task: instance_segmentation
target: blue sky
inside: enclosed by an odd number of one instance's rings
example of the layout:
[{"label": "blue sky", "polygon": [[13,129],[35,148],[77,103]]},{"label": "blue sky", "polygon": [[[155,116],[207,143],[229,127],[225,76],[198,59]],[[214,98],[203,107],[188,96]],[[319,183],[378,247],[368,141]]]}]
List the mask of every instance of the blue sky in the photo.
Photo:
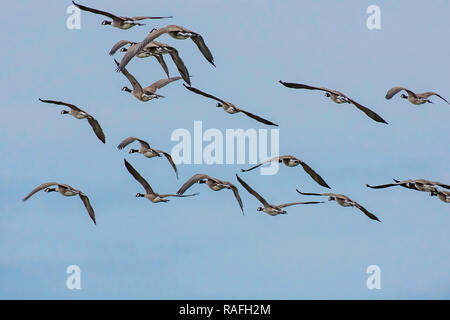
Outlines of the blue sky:
[{"label": "blue sky", "polygon": [[[136,0],[126,2],[80,1],[80,3],[123,15],[174,15],[172,20],[148,21],[146,26],[125,31],[100,25],[103,17],[82,12],[81,30],[66,29],[68,1],[18,1],[5,3],[2,56],[0,142],[0,298],[119,299],[418,299],[450,298],[450,206],[423,193],[400,188],[377,190],[367,189],[364,184],[386,184],[393,179],[423,178],[450,183],[448,125],[450,106],[434,97],[435,104],[416,107],[397,97],[387,102],[383,97],[389,88],[398,84],[420,92],[435,90],[450,99],[448,85],[450,45],[445,41],[450,26],[448,1],[281,1],[226,1],[207,0],[151,2]],[[257,215],[258,201],[240,187],[246,217],[242,216],[231,191],[214,192],[199,184],[191,188],[201,194],[195,198],[175,199],[166,204],[153,204],[134,195],[143,190],[122,166],[125,156],[159,193],[173,193],[191,175],[201,172],[236,183],[235,174],[248,165],[179,165],[180,178],[178,182],[167,162],[117,150],[117,143],[131,135],[143,138],[157,148],[170,151],[176,143],[169,140],[172,132],[180,127],[192,131],[195,120],[203,120],[203,128],[267,128],[240,114],[232,116],[214,107],[214,102],[189,92],[177,81],[158,92],[167,98],[143,103],[120,89],[129,82],[115,70],[113,59],[107,54],[116,40],[142,40],[151,28],[177,23],[201,34],[213,54],[217,68],[211,67],[191,40],[179,41],[164,35],[159,40],[177,48],[192,76],[192,86],[216,95],[280,125],[280,153],[296,155],[320,173],[336,193],[346,194],[378,216],[383,223],[372,222],[356,209],[339,207],[336,203],[290,207],[288,216]],[[309,178],[300,168],[281,167],[276,176],[262,176],[256,171],[239,174],[271,203],[311,200],[296,193],[296,188],[309,192],[328,192]],[[322,93],[288,89],[280,85],[277,80],[305,83],[339,90],[380,114],[390,125],[377,124],[352,106],[332,104]],[[96,212],[98,226],[92,224],[79,199],[40,192],[24,204],[20,200],[39,183],[56,180],[86,192]],[[106,146],[99,142],[86,122],[60,115],[61,107],[39,103],[38,97],[72,102],[96,117],[106,133]],[[144,85],[166,76],[154,58],[132,60],[127,68]],[[66,267],[73,264],[81,266],[82,290],[66,289]],[[381,290],[366,289],[366,267],[375,264],[381,268]],[[380,5],[382,30],[368,30],[366,8],[374,3]],[[171,74],[178,74],[170,58],[166,58]],[[59,130],[67,131],[67,138],[58,134]]]}]

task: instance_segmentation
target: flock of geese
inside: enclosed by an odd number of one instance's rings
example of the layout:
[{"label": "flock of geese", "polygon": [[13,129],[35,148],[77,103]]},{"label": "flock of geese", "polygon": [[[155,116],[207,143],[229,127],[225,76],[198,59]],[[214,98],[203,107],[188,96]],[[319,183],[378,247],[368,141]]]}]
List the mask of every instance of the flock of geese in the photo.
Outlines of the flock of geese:
[{"label": "flock of geese", "polygon": [[[115,43],[108,54],[113,55],[118,51],[125,53],[120,62],[114,59],[118,71],[126,77],[133,89],[124,86],[122,90],[130,93],[139,100],[145,102],[155,99],[164,98],[157,91],[170,83],[183,79],[185,88],[194,93],[217,101],[216,107],[222,108],[226,112],[230,114],[241,113],[263,124],[273,126],[278,125],[259,116],[242,109],[233,104],[191,86],[189,72],[175,47],[155,40],[166,33],[173,38],[181,40],[190,38],[196,45],[206,60],[215,67],[213,56],[201,35],[184,27],[173,25],[169,25],[159,29],[152,29],[148,35],[140,42],[121,40]],[[157,194],[150,185],[130,163],[124,159],[125,168],[144,189],[146,193],[137,193],[135,197],[143,197],[154,203],[167,202],[169,197],[192,197],[200,193],[184,194],[195,184],[206,184],[211,190],[216,191],[227,189],[232,191],[242,213],[244,214],[243,203],[237,187],[233,183],[200,173],[193,176],[184,183],[175,194]],[[154,56],[167,76],[144,88],[126,68],[127,64],[135,57],[144,58]],[[398,186],[428,193],[450,204],[450,190],[450,185],[438,182],[421,179],[413,179],[401,181],[394,179],[394,183],[375,186],[367,185],[368,188],[379,189]],[[350,103],[376,122],[388,124],[382,117],[370,109],[362,105],[339,91],[297,83],[279,81],[284,86],[295,89],[317,90],[325,92],[325,96],[338,104]],[[73,1],[71,2],[81,10],[105,16],[112,20],[104,20],[101,24],[125,30],[137,26],[143,26],[142,20],[172,18],[171,16],[161,17],[143,16],[129,17],[119,16],[103,11],[87,7]],[[40,185],[30,192],[22,201],[27,200],[36,193],[42,190],[46,192],[57,192],[68,197],[78,195],[86,208],[92,220],[96,225],[95,213],[86,194],[66,184],[55,182],[47,182]],[[284,155],[271,158],[248,169],[241,169],[242,172],[248,172],[270,162],[278,162],[290,167],[301,165],[305,172],[320,186],[331,189],[324,179],[306,163],[292,155]],[[137,141],[140,145],[140,149],[130,149],[129,153],[139,153],[148,158],[160,157],[164,156],[172,167],[178,180],[178,170],[170,154],[162,150],[152,148],[145,140],[132,136],[125,139],[116,147],[120,150]],[[99,123],[92,115],[72,104],[55,100],[39,99],[43,103],[54,104],[67,107],[71,110],[62,110],[61,114],[68,114],[78,119],[86,119],[97,137],[102,143],[106,143],[105,135]],[[258,200],[263,206],[256,209],[270,215],[287,214],[286,207],[303,204],[319,204],[324,202],[320,201],[292,202],[278,205],[270,204],[258,193],[236,174],[236,178],[240,185]],[[385,98],[390,99],[403,90],[406,94],[400,96],[416,106],[427,103],[434,103],[428,98],[436,96],[450,104],[445,98],[435,92],[416,93],[406,88],[397,86],[388,90]],[[357,202],[342,194],[326,193],[312,193],[302,192],[297,189],[298,194],[309,196],[327,196],[329,201],[335,201],[343,207],[355,207],[365,214],[370,219],[380,221],[374,214],[370,212]],[[167,65],[163,56],[169,54],[178,71],[180,76],[170,77]]]}]

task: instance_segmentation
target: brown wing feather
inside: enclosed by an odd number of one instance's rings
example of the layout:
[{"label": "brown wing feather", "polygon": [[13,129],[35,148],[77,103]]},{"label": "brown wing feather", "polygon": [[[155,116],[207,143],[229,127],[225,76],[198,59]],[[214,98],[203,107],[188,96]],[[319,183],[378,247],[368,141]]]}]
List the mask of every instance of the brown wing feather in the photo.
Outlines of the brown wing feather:
[{"label": "brown wing feather", "polygon": [[254,190],[245,182],[236,174],[237,179],[242,186],[251,194],[255,197],[265,206],[269,206],[268,202],[260,195]]},{"label": "brown wing feather", "polygon": [[147,194],[154,194],[154,192],[150,185],[149,184],[134,168],[128,161],[124,159],[124,162],[127,169],[132,176],[143,186],[146,191]]}]

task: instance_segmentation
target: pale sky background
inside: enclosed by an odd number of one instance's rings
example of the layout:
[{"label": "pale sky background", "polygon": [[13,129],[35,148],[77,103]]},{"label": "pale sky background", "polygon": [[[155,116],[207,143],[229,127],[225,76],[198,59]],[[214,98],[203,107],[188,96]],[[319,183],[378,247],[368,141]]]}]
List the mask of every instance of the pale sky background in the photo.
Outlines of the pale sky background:
[{"label": "pale sky background", "polygon": [[[430,1],[221,1],[217,0],[167,1],[84,1],[80,3],[122,15],[174,15],[174,19],[146,21],[146,26],[123,30],[100,25],[104,17],[82,12],[81,30],[66,29],[68,1],[19,1],[3,3],[2,49],[0,143],[0,298],[7,299],[340,299],[450,299],[450,205],[426,194],[402,188],[371,190],[365,184],[384,184],[396,179],[423,178],[450,183],[448,125],[450,106],[434,96],[435,105],[414,106],[397,96],[388,102],[384,97],[387,89],[398,84],[420,92],[435,90],[450,99],[448,83],[450,46],[448,40],[450,2],[443,0]],[[166,159],[150,159],[115,148],[123,138],[133,135],[149,141],[152,146],[170,151],[175,143],[169,140],[172,131],[181,127],[192,131],[194,120],[203,120],[203,128],[268,128],[241,114],[232,116],[214,107],[215,102],[188,92],[179,80],[158,92],[167,98],[143,103],[120,89],[129,82],[117,72],[108,51],[120,39],[139,41],[153,28],[177,23],[201,34],[214,56],[217,69],[209,65],[191,40],[179,41],[165,35],[157,39],[177,48],[192,76],[192,85],[280,124],[280,153],[297,155],[323,176],[335,193],[345,193],[382,219],[382,224],[368,219],[356,209],[339,207],[334,201],[315,206],[291,206],[287,215],[273,217],[255,212],[260,203],[239,185],[245,211],[243,218],[231,191],[213,192],[203,185],[194,185],[190,191],[201,193],[195,198],[175,199],[165,204],[153,204],[134,195],[144,190],[123,167],[124,156],[159,193],[174,193],[189,176],[200,172],[236,183],[235,173],[249,165],[179,165],[180,178],[178,182]],[[239,175],[273,204],[317,199],[296,194],[296,187],[308,192],[329,192],[310,179],[301,168],[282,167],[276,176],[261,176],[257,170]],[[352,106],[334,104],[319,92],[288,89],[278,84],[279,80],[304,83],[340,90],[380,114],[390,125],[376,123]],[[79,199],[40,192],[24,204],[20,200],[38,184],[55,180],[80,189],[89,196],[99,222],[94,226]],[[106,146],[99,142],[86,122],[60,115],[61,107],[40,103],[37,98],[61,100],[76,104],[97,118],[106,133]],[[166,76],[154,58],[132,60],[127,68],[144,86]],[[81,266],[82,290],[66,289],[66,268],[73,264]],[[370,31],[366,26],[368,5],[381,5],[382,30]],[[381,290],[366,289],[366,268],[373,263],[381,268]],[[165,58],[172,75],[178,75],[172,60]]]}]

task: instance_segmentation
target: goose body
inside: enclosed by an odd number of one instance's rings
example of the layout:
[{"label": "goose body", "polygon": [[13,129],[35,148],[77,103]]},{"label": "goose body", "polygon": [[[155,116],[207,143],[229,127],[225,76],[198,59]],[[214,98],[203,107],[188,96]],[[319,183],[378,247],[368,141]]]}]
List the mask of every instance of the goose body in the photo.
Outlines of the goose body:
[{"label": "goose body", "polygon": [[450,191],[438,190],[436,189],[429,194],[432,196],[436,196],[442,201],[448,203],[450,203]]},{"label": "goose body", "polygon": [[[57,192],[66,197],[72,197],[78,195],[82,201],[92,221],[96,224],[95,214],[94,210],[91,205],[88,197],[81,191],[74,188],[69,185],[55,182],[48,182],[42,184],[38,186],[29,193],[22,201],[26,201],[32,196],[36,193],[42,190],[47,193],[52,192]],[[51,188],[52,186],[56,186],[55,188]]]}]

